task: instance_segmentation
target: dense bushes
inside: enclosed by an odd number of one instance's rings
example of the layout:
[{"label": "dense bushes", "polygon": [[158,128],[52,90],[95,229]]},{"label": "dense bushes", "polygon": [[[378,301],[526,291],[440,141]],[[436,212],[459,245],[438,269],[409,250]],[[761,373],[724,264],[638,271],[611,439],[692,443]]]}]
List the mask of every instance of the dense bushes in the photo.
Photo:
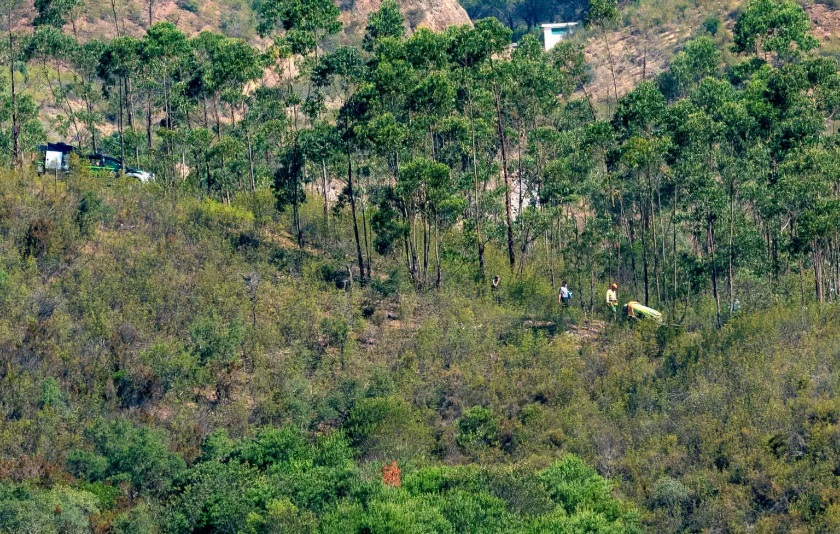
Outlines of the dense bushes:
[{"label": "dense bushes", "polygon": [[[378,533],[420,529],[437,532],[632,532],[643,526],[658,533],[701,529],[836,530],[838,393],[837,385],[838,310],[833,306],[771,306],[767,299],[744,300],[743,310],[720,330],[710,328],[714,303],[702,300],[687,309],[683,327],[662,335],[650,326],[581,325],[568,331],[545,282],[547,274],[535,267],[493,293],[465,273],[437,291],[424,292],[383,277],[380,286],[342,290],[324,281],[324,264],[336,267],[353,240],[343,239],[328,251],[294,249],[273,220],[235,229],[260,236],[261,244],[245,249],[231,245],[229,225],[188,217],[195,200],[159,196],[140,187],[108,188],[84,181],[43,185],[35,178],[30,184],[3,182],[0,206],[19,201],[29,208],[0,217],[0,267],[2,284],[0,326],[0,420],[1,532],[36,525],[45,532],[85,531],[90,525],[124,531],[346,532],[351,527]],[[49,244],[37,259],[22,246],[34,220],[49,222]],[[82,234],[76,214],[85,196],[101,199],[102,216]],[[381,469],[397,460],[402,486],[383,484]],[[504,265],[504,255],[488,246],[488,265]],[[57,498],[65,500],[61,516],[50,512]],[[556,321],[553,331],[533,325],[543,319]],[[347,220],[334,219],[338,231],[348,236]],[[386,259],[374,271],[396,271]],[[295,261],[279,263],[280,252]]]},{"label": "dense bushes", "polygon": [[168,451],[161,433],[142,427],[137,428],[130,422],[124,419],[119,419],[109,422],[99,421],[85,431],[85,438],[92,446],[92,451],[77,449],[68,453],[67,462],[70,472],[83,479],[94,482],[105,481],[117,485],[125,482],[129,484],[132,493],[159,495],[167,492],[173,479],[185,466],[182,458]]},{"label": "dense bushes", "polygon": [[48,490],[23,485],[3,484],[0,488],[0,532],[36,532],[46,534],[84,534],[90,532],[91,518],[100,512],[98,499],[91,493],[64,486],[56,486]]},{"label": "dense bushes", "polygon": [[[611,498],[609,484],[571,455],[540,473],[529,469],[490,470],[476,467],[462,468],[442,467],[424,468],[407,473],[404,486],[387,487],[376,477],[368,478],[354,461],[354,451],[338,432],[309,441],[297,431],[288,428],[264,430],[257,438],[234,441],[219,433],[207,438],[201,458],[191,467],[169,475],[173,478],[172,505],[155,512],[142,502],[114,522],[118,532],[132,532],[143,526],[161,532],[382,532],[534,532],[545,531],[630,533],[640,531],[636,512]],[[58,486],[48,492],[34,492],[23,487],[9,486],[0,493],[0,528],[38,529],[53,521],[57,523],[54,532],[82,532],[99,511],[95,494]],[[59,501],[64,508],[60,513],[46,507]],[[563,494],[557,487],[574,489]],[[107,425],[111,430],[124,424]]]}]

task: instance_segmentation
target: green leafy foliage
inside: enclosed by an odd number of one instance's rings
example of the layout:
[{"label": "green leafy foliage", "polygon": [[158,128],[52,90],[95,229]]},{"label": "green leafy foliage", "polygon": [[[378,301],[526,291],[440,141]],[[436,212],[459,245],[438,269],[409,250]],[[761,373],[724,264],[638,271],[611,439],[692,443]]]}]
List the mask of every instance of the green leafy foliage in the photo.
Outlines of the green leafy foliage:
[{"label": "green leafy foliage", "polygon": [[[548,54],[532,35],[508,50],[514,32],[552,11],[539,3],[486,4],[516,20],[487,19],[439,33],[420,28],[407,37],[397,5],[386,1],[369,22],[363,47],[335,37],[340,25],[333,2],[270,0],[255,5],[264,41],[260,47],[207,31],[190,38],[171,22],[152,23],[143,36],[79,42],[46,21],[26,40],[11,32],[8,83],[0,102],[0,139],[10,171],[0,171],[0,451],[2,530],[58,532],[556,532],[838,532],[837,376],[838,316],[838,139],[832,128],[840,103],[837,61],[813,54],[807,18],[793,3],[753,2],[740,16],[734,32],[738,57],[728,53],[725,25],[687,43],[655,81],[644,81],[602,106],[583,92],[590,72],[579,42],[567,41]],[[49,130],[88,151],[120,154],[128,174],[154,171],[148,182],[96,174],[74,153],[70,172],[36,175],[26,168],[44,134],[37,113],[47,107],[59,116]],[[602,299],[613,280],[621,303],[636,300],[664,312],[664,324],[617,317]],[[590,4],[588,24],[606,42],[623,13],[610,1]],[[568,307],[557,300],[561,280],[575,291]],[[42,78],[50,94],[38,94],[32,73]]]},{"label": "green leafy foliage", "polygon": [[773,52],[783,58],[812,50],[818,46],[816,39],[810,34],[810,21],[807,14],[798,4],[788,1],[752,0],[739,18],[733,30],[734,36],[735,50],[741,52],[753,52],[757,55],[762,52]]},{"label": "green leafy foliage", "polygon": [[0,489],[0,530],[7,532],[31,532],[81,534],[90,532],[92,516],[99,513],[97,498],[88,492],[60,486],[47,490],[6,483]]},{"label": "green leafy foliage", "polygon": [[139,493],[160,494],[167,491],[175,475],[184,468],[184,462],[180,457],[168,451],[162,440],[161,434],[147,428],[135,427],[131,422],[124,419],[118,419],[111,422],[99,421],[86,430],[86,438],[92,444],[93,451],[77,450],[68,455],[68,464],[80,477],[93,482],[105,480],[117,483],[122,482],[130,483],[132,490]]}]

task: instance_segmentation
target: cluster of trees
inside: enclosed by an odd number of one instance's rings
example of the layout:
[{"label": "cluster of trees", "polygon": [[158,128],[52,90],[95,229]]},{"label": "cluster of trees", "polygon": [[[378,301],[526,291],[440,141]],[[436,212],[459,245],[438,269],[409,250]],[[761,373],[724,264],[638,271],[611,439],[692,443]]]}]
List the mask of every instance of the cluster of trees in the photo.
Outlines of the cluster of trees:
[{"label": "cluster of trees", "polygon": [[566,1],[552,0],[492,0],[488,1],[474,0],[461,0],[461,4],[473,20],[489,17],[496,17],[512,30],[518,33],[531,31],[540,24],[546,23],[581,20],[588,6],[588,2],[577,0]]},{"label": "cluster of trees", "polygon": [[[10,78],[0,103],[0,155],[15,169],[0,174],[0,530],[58,532],[348,531],[487,531],[652,532],[840,530],[840,400],[838,307],[814,305],[838,288],[838,140],[833,124],[840,88],[836,61],[817,56],[805,13],[794,3],[756,0],[743,11],[733,31],[738,63],[725,66],[718,45],[702,36],[688,43],[663,74],[608,102],[592,102],[582,90],[588,73],[579,47],[568,42],[547,55],[533,38],[509,51],[510,30],[494,20],[406,37],[396,4],[387,3],[371,18],[361,47],[335,47],[328,36],[338,28],[332,3],[266,1],[259,4],[260,31],[273,40],[268,51],[208,32],[189,39],[169,24],[153,25],[144,37],[77,43],[44,16],[26,39],[10,31]],[[37,112],[48,105],[70,138],[157,171],[158,185],[92,178],[83,167],[58,180],[20,168],[44,133]],[[683,329],[607,325],[605,332],[579,330],[573,323],[596,308],[603,282],[619,279],[622,292],[667,310]],[[565,277],[575,290],[575,308],[558,313],[556,286]],[[606,2],[590,15],[592,25],[615,17],[615,6]],[[484,276],[503,275],[500,287],[490,296]],[[35,76],[43,76],[47,93],[36,93]],[[328,196],[332,181],[342,185],[337,200]],[[192,169],[185,182],[177,174],[178,163]]]},{"label": "cluster of trees", "polygon": [[[3,171],[0,177],[0,357],[0,530],[55,532],[273,531],[317,532],[337,524],[400,531],[424,524],[430,532],[516,531],[633,532],[640,522],[649,531],[838,531],[838,446],[840,307],[775,305],[767,300],[758,310],[742,309],[722,330],[710,326],[711,301],[693,304],[680,331],[659,330],[654,324],[609,325],[602,334],[563,323],[553,288],[542,271],[528,269],[519,277],[506,276],[494,295],[466,269],[451,272],[440,290],[418,292],[399,258],[384,258],[368,286],[337,289],[347,272],[342,245],[299,248],[286,233],[292,214],[277,214],[271,191],[236,193],[230,204],[142,185],[128,178],[104,182],[81,171],[64,180]],[[329,228],[311,228],[316,244],[334,235],[354,249],[351,215],[339,212]],[[505,246],[487,247],[488,270],[507,266]],[[319,218],[320,206],[304,204],[300,216]],[[557,322],[558,335],[534,320]],[[548,261],[537,249],[531,263]],[[580,457],[595,473],[567,454]]]},{"label": "cluster of trees", "polygon": [[[434,532],[591,532],[631,534],[641,532],[637,511],[611,497],[612,485],[574,455],[569,455],[544,470],[465,467],[426,467],[401,473],[397,465],[384,477],[362,473],[350,442],[339,432],[308,439],[294,428],[267,428],[251,439],[233,440],[222,430],[208,436],[197,459],[188,469],[181,457],[167,450],[163,435],[120,418],[107,422],[101,420],[84,432],[87,448],[74,449],[67,454],[68,470],[79,479],[75,486],[57,485],[48,490],[9,482],[0,486],[0,528],[7,532],[25,531],[75,533],[89,532],[97,520],[117,533],[151,532],[336,533],[359,532],[384,533]],[[120,486],[126,489],[135,506],[106,523],[104,519],[119,509]]]},{"label": "cluster of trees", "polygon": [[[272,186],[278,209],[290,211],[293,237],[302,246],[315,224],[329,225],[330,209],[349,208],[353,223],[355,277],[370,280],[375,258],[397,254],[417,287],[441,287],[446,262],[469,264],[478,277],[486,276],[485,247],[503,243],[511,269],[521,273],[537,248],[544,249],[546,262],[540,265],[555,285],[560,272],[571,275],[589,312],[594,308],[597,285],[611,278],[626,282],[640,301],[668,309],[674,317],[697,295],[711,295],[718,325],[734,310],[742,283],[767,287],[758,298],[780,293],[784,275],[799,276],[798,298],[825,301],[840,287],[840,260],[834,119],[840,95],[837,61],[811,54],[817,46],[804,11],[791,2],[764,0],[750,3],[735,24],[733,48],[740,53],[737,64],[724,65],[716,42],[702,36],[686,44],[666,72],[605,105],[580,94],[588,74],[580,46],[568,42],[545,54],[535,38],[527,37],[511,52],[511,31],[492,18],[436,34],[422,29],[407,38],[397,3],[387,2],[370,18],[361,47],[323,45],[340,29],[337,7],[327,0],[258,3],[259,33],[272,39],[267,51],[258,50],[242,41],[207,32],[189,39],[170,23],[153,24],[144,36],[78,43],[60,32],[61,18],[44,14],[51,4],[38,4],[37,30],[19,43],[11,32],[12,72],[37,63],[56,101],[59,129],[94,150],[110,146],[128,161],[154,168],[161,183],[174,188],[185,165],[191,169],[189,188],[228,201],[234,192]],[[32,96],[16,94],[13,86],[4,117],[4,142],[13,161],[33,146],[40,134]],[[301,220],[300,208],[314,187],[323,194],[323,221]],[[615,4],[599,2],[587,20],[595,28],[615,19]],[[109,116],[117,125],[111,136],[100,132]],[[341,184],[337,203],[329,195],[333,183]]]}]

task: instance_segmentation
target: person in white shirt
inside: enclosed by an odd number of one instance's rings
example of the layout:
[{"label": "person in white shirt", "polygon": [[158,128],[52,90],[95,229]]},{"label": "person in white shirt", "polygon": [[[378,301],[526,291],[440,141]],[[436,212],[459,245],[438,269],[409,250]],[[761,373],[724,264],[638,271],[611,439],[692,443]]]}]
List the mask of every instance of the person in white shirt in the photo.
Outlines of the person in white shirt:
[{"label": "person in white shirt", "polygon": [[561,286],[559,294],[559,301],[562,305],[564,307],[568,308],[570,303],[571,297],[571,292],[567,286],[567,282],[564,281]]},{"label": "person in white shirt", "polygon": [[616,292],[618,287],[617,283],[613,282],[610,286],[606,293],[606,304],[609,309],[611,309],[613,316],[613,320],[617,320],[617,309],[618,305],[617,292]]}]

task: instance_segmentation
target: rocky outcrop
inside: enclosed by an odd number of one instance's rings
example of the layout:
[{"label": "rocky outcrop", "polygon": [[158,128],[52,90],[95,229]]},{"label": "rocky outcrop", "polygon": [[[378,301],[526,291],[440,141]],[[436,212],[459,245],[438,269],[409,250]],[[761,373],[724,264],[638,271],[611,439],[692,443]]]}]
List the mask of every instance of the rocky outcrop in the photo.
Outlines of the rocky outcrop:
[{"label": "rocky outcrop", "polygon": [[[189,37],[205,30],[216,31],[235,37],[241,37],[252,42],[260,42],[255,33],[255,15],[252,10],[250,0],[241,4],[238,9],[227,8],[223,0],[151,0],[153,4],[153,22],[171,21]],[[94,38],[111,39],[122,33],[141,37],[148,26],[148,0],[117,0],[112,4],[110,0],[85,0],[73,21],[66,24],[65,33],[75,36],[84,41]],[[457,0],[397,0],[406,21],[407,29],[410,33],[421,27],[426,27],[434,31],[441,31],[452,25],[470,24],[470,18]],[[353,43],[362,37],[369,15],[380,8],[382,0],[335,0],[339,5],[345,33]],[[35,13],[34,9],[29,9],[28,13],[22,17],[18,25],[20,31],[28,31]]]}]

